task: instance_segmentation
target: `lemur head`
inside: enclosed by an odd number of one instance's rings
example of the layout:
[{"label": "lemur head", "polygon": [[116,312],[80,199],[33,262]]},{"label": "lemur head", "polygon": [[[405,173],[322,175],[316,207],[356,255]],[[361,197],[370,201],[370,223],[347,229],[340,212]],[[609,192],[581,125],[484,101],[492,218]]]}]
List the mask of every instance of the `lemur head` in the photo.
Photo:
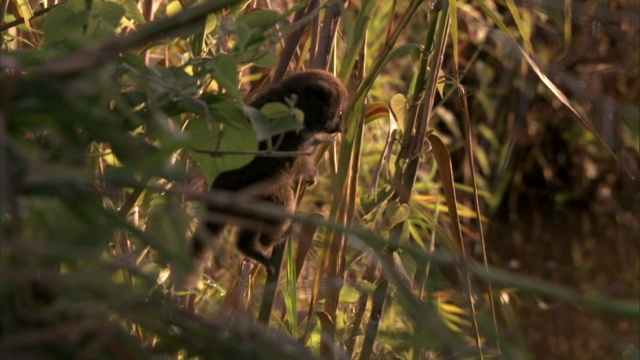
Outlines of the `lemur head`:
[{"label": "lemur head", "polygon": [[284,102],[285,97],[291,99],[295,94],[295,107],[301,110],[304,114],[304,131],[310,134],[323,133],[336,133],[342,131],[343,125],[343,113],[346,109],[348,98],[347,92],[343,84],[334,76],[330,73],[322,70],[309,70],[293,73],[286,77],[279,83],[271,87],[256,98],[251,102],[252,106],[259,107],[269,102]]}]

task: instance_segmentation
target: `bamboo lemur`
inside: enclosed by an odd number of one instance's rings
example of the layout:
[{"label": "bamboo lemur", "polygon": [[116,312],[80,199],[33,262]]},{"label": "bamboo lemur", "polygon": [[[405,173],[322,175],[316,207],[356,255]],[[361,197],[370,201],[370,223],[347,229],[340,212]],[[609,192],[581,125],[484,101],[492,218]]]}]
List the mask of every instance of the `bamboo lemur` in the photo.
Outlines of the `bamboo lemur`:
[{"label": "bamboo lemur", "polygon": [[[318,133],[336,133],[342,130],[342,116],[347,100],[347,92],[342,83],[330,73],[319,70],[310,70],[291,74],[279,83],[271,86],[254,98],[248,105],[257,108],[271,102],[285,102],[285,99],[295,99],[294,106],[304,113],[303,129],[274,136],[272,140],[273,150],[297,152],[312,150],[311,140]],[[317,170],[309,156],[272,157],[257,155],[250,163],[238,169],[220,173],[213,183],[212,190],[240,191],[254,185],[263,186],[259,194],[259,199],[275,204],[290,212],[295,211],[295,188],[300,180],[314,183]],[[292,222],[251,218],[262,227],[272,229],[260,231],[239,227],[237,238],[237,248],[246,256],[264,265],[268,272],[272,273],[276,270],[263,250],[282,242]],[[202,268],[208,246],[213,241],[205,241],[202,229],[195,236],[193,246],[194,257],[198,271]],[[216,222],[209,218],[204,224],[209,231],[208,238],[218,238],[226,223]],[[260,141],[259,150],[268,150],[267,141]],[[208,211],[220,210],[209,207]]]}]

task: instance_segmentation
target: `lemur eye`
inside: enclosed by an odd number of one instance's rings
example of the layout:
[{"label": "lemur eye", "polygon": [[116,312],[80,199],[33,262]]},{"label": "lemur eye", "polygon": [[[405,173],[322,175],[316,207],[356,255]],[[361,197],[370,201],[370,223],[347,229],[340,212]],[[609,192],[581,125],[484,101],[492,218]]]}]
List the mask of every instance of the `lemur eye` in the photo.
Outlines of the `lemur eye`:
[{"label": "lemur eye", "polygon": [[341,110],[339,110],[338,114],[338,118],[342,118],[343,116],[343,111]]}]

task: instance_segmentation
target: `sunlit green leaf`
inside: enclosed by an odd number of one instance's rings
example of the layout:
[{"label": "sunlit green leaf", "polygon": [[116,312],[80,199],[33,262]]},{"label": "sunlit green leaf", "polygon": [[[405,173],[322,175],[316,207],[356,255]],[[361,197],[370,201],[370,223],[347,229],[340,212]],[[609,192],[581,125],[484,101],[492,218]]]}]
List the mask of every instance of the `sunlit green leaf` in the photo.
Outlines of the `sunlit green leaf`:
[{"label": "sunlit green leaf", "polygon": [[231,95],[236,98],[240,99],[240,94],[238,90],[239,84],[236,61],[230,55],[219,55],[210,61],[207,66],[213,70],[212,75],[223,88]]},{"label": "sunlit green leaf", "polygon": [[204,35],[208,35],[209,34],[217,28],[218,24],[218,19],[217,15],[213,14],[212,14],[207,17],[207,18],[204,31]]},{"label": "sunlit green leaf", "polygon": [[360,296],[360,292],[356,289],[350,285],[346,285],[341,288],[341,289],[339,301],[343,304],[348,304],[355,303],[358,299]]},{"label": "sunlit green leaf", "polygon": [[400,129],[404,130],[405,124],[405,117],[407,110],[407,100],[403,94],[395,94],[390,101],[390,106],[395,118],[398,125]]},{"label": "sunlit green leaf", "polygon": [[46,15],[44,25],[44,37],[42,43],[43,47],[53,46],[56,44],[63,42],[74,44],[78,44],[83,37],[84,32],[83,27],[87,25],[89,17],[89,12],[85,7],[85,2],[82,0],[68,0],[68,1],[54,8]]},{"label": "sunlit green leaf", "polygon": [[248,28],[253,29],[260,31],[265,31],[272,28],[275,24],[282,20],[282,15],[278,12],[274,10],[266,9],[262,9],[249,12],[245,15],[238,18],[238,22],[244,23]]},{"label": "sunlit green leaf", "polygon": [[[225,122],[208,121],[201,117],[193,120],[187,129],[192,155],[204,173],[207,183],[210,186],[217,175],[225,171],[239,168],[250,162],[254,156],[250,153],[257,150],[257,140],[254,132],[240,110],[230,105],[222,105],[218,111],[213,112],[213,116],[220,116],[223,111],[228,118]],[[225,154],[225,152],[247,152],[247,154],[239,154],[235,153]],[[197,151],[209,151],[213,153],[201,153]]]},{"label": "sunlit green leaf", "polygon": [[135,21],[140,24],[142,24],[146,22],[139,9],[135,0],[112,0],[117,4],[118,4],[125,9],[125,16]]},{"label": "sunlit green leaf", "polygon": [[254,129],[259,140],[261,141],[269,139],[275,135],[281,134],[288,131],[297,131],[301,130],[303,126],[304,114],[298,109],[290,107],[282,103],[276,102],[265,104],[260,110],[250,107],[246,107],[246,111],[249,117],[251,124]]},{"label": "sunlit green leaf", "polygon": [[125,14],[125,9],[113,2],[107,1],[102,2],[95,2],[91,9],[91,15],[89,25],[86,32],[87,36],[92,40],[95,41],[107,38],[113,36],[122,18]]},{"label": "sunlit green leaf", "polygon": [[387,220],[389,224],[389,226],[393,226],[404,221],[408,218],[410,208],[408,204],[402,204],[397,201],[391,201],[385,209],[384,216]]},{"label": "sunlit green leaf", "polygon": [[20,15],[24,20],[27,27],[30,27],[30,21],[33,16],[33,12],[30,5],[28,1],[24,0],[15,0],[16,5],[17,3],[18,12]]}]

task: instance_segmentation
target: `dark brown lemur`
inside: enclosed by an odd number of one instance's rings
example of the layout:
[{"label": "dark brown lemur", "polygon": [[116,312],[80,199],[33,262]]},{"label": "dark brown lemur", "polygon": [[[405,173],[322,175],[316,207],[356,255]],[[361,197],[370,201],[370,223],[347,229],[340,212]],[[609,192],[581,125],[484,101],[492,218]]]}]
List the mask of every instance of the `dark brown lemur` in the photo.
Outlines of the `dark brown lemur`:
[{"label": "dark brown lemur", "polygon": [[[304,113],[304,128],[298,132],[292,131],[274,137],[271,142],[275,147],[271,149],[281,152],[296,152],[313,150],[310,143],[315,135],[322,133],[336,133],[342,130],[342,115],[347,103],[347,92],[342,83],[329,72],[318,70],[310,70],[291,74],[278,84],[273,85],[258,95],[248,104],[257,109],[270,102],[280,102],[285,103],[285,99],[295,99],[294,106]],[[241,168],[219,174],[212,186],[212,190],[240,191],[255,185],[264,185],[257,199],[271,203],[289,212],[295,211],[295,189],[299,181],[314,182],[317,171],[310,156],[271,157],[258,155],[248,164]],[[264,251],[282,241],[291,226],[291,220],[281,221],[252,218],[258,224],[258,228],[269,228],[270,230],[256,230],[256,227],[238,229],[237,248],[246,256],[264,265],[268,272],[272,273],[276,270]],[[194,238],[193,253],[198,273],[202,268],[209,244],[220,235],[225,226],[224,222],[216,222],[209,216],[204,225],[208,232],[201,227]],[[268,145],[266,140],[259,143],[259,150],[268,150]],[[221,210],[208,207],[209,212]]]}]

